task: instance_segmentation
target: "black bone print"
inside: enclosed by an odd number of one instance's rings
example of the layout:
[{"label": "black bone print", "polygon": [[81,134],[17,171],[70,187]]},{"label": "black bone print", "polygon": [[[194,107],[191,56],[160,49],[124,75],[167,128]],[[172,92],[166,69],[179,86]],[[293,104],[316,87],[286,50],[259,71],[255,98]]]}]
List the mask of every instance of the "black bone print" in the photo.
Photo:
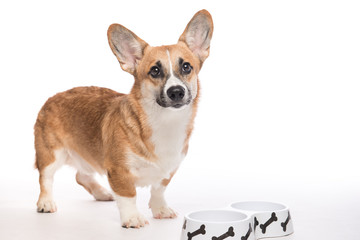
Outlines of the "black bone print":
[{"label": "black bone print", "polygon": [[214,236],[213,235],[212,240],[222,240],[227,238],[231,236],[232,237],[236,236],[235,235],[234,230],[233,232],[233,227],[229,227],[228,232],[225,233],[218,237]]},{"label": "black bone print", "polygon": [[278,220],[277,219],[275,212],[273,212],[270,219],[266,222],[264,224],[260,224],[260,228],[262,229],[262,233],[265,234],[266,232],[266,228],[272,223]]},{"label": "black bone print", "polygon": [[205,225],[204,224],[200,226],[200,228],[192,233],[188,232],[187,234],[188,238],[188,240],[190,240],[194,237],[200,234],[204,235],[206,233],[205,229]]},{"label": "black bone print", "polygon": [[187,229],[186,228],[187,220],[185,220],[183,226],[183,230]]},{"label": "black bone print", "polygon": [[252,231],[251,223],[249,223],[249,229],[245,236],[243,236],[242,235],[241,240],[248,240],[249,237]]},{"label": "black bone print", "polygon": [[287,226],[289,222],[291,219],[290,212],[288,212],[288,216],[286,220],[284,221],[286,222],[282,222],[281,225],[283,229],[284,232],[286,232]]},{"label": "black bone print", "polygon": [[255,216],[254,221],[254,230],[255,232],[256,228],[259,224],[259,222]]}]

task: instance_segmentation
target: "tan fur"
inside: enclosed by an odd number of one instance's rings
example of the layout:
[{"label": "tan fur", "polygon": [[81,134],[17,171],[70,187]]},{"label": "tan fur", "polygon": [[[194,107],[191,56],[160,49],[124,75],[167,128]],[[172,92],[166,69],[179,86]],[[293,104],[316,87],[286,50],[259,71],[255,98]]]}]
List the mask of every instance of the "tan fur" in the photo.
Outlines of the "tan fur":
[{"label": "tan fur", "polygon": [[[143,89],[159,89],[163,83],[148,76],[149,70],[162,58],[165,72],[170,70],[168,59],[170,55],[173,71],[178,72],[180,67],[175,63],[179,56],[192,65],[193,71],[189,74],[181,77],[184,82],[196,81],[197,93],[191,104],[191,117],[187,124],[185,141],[182,146],[182,154],[186,155],[198,104],[200,87],[197,76],[205,59],[203,55],[199,56],[189,48],[186,42],[185,35],[189,25],[181,36],[177,44],[168,46],[152,47],[121,25],[114,24],[109,27],[108,34],[110,46],[124,70],[134,75],[135,80],[133,88],[129,94],[121,94],[109,89],[96,87],[78,87],[58,94],[48,99],[40,111],[35,126],[35,138],[36,160],[35,165],[38,169],[40,174],[40,185],[41,189],[40,198],[51,194],[42,179],[45,178],[45,169],[56,161],[55,152],[64,148],[69,154],[74,153],[87,162],[92,169],[101,174],[107,174],[111,188],[118,196],[130,198],[136,196],[136,180],[140,177],[133,174],[128,164],[128,156],[129,152],[155,165],[159,160],[155,151],[156,147],[151,139],[153,131],[144,108],[144,99],[151,99],[151,92]],[[111,200],[106,193],[99,193],[97,198],[95,192],[102,192],[102,187],[96,183],[93,178],[78,172],[76,181],[96,198]],[[119,41],[116,37],[118,33],[125,34],[126,39],[134,39],[138,43],[137,50],[130,56],[118,52]],[[212,35],[212,23],[210,13],[200,10],[199,15],[210,19],[211,25],[209,34]],[[175,173],[175,170],[169,178],[165,178],[159,183],[166,187]],[[53,207],[50,211],[55,211]],[[67,163],[71,164],[70,159]]]},{"label": "tan fur", "polygon": [[170,178],[167,179],[163,179],[161,183],[162,185],[166,187],[170,182],[174,175],[175,175],[176,171],[175,170],[172,174],[171,172]]}]

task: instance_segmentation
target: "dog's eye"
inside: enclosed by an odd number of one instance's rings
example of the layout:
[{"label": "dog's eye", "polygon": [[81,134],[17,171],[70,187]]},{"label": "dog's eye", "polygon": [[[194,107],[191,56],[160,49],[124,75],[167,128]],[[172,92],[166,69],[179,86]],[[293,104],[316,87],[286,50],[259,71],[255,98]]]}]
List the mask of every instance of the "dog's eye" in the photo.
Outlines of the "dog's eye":
[{"label": "dog's eye", "polygon": [[149,74],[154,78],[155,78],[159,77],[161,72],[159,67],[155,66],[153,66],[150,70]]},{"label": "dog's eye", "polygon": [[189,74],[191,72],[192,68],[193,67],[189,64],[191,63],[186,62],[184,64],[183,62],[182,68],[182,72],[185,74]]}]

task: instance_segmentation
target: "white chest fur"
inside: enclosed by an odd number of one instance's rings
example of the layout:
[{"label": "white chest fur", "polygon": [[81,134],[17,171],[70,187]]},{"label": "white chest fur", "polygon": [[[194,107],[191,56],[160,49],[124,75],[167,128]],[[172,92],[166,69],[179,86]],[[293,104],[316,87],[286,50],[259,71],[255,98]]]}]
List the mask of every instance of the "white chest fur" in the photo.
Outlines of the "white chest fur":
[{"label": "white chest fur", "polygon": [[148,122],[152,130],[152,135],[151,140],[155,147],[155,153],[157,157],[157,161],[151,162],[133,153],[129,153],[129,164],[131,172],[138,178],[136,185],[140,186],[155,185],[160,184],[162,180],[170,178],[170,174],[176,170],[185,156],[183,153],[184,144],[187,136],[187,131],[192,115],[192,107],[191,104],[180,110],[174,110],[157,106],[153,106],[150,108],[146,107],[144,108],[148,118]]}]

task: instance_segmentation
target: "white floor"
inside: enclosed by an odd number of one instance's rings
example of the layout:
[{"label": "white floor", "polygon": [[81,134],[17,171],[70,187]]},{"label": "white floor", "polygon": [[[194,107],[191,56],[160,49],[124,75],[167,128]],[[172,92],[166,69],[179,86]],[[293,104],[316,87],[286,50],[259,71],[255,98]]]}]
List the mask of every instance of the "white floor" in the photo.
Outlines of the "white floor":
[{"label": "white floor", "polygon": [[7,180],[1,179],[0,186],[1,191],[0,200],[0,240],[26,239],[28,240],[71,239],[130,239],[134,240],[153,239],[162,240],[179,239],[183,220],[183,215],[188,212],[203,209],[227,207],[232,202],[250,200],[263,200],[281,202],[286,204],[290,207],[295,230],[294,234],[280,239],[305,240],[337,240],[341,239],[352,240],[359,239],[360,229],[359,182],[345,180],[292,181],[286,180],[244,179],[240,176],[223,177],[217,180],[216,176],[197,177],[193,175],[184,175],[192,171],[180,171],[171,184],[167,192],[167,198],[170,205],[179,212],[179,217],[174,220],[156,220],[151,217],[151,213],[147,206],[149,195],[149,189],[138,189],[138,207],[149,219],[150,224],[142,229],[125,229],[120,226],[118,211],[114,202],[95,202],[88,193],[75,183],[74,171],[64,167],[56,176],[54,190],[59,212],[52,214],[40,214],[35,211],[35,205],[38,193],[37,174],[35,170],[26,178],[20,179],[8,176]]}]

